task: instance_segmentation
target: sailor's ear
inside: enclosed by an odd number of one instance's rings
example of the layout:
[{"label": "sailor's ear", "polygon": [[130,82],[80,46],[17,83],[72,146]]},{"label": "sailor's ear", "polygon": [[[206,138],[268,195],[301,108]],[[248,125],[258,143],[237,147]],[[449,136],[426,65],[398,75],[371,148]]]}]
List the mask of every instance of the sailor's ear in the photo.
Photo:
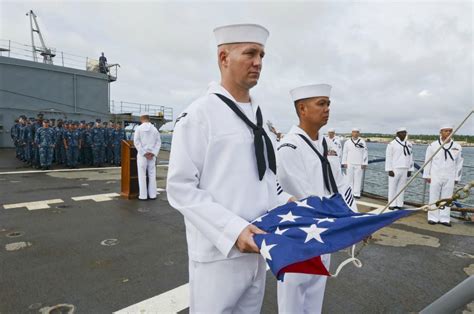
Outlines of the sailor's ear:
[{"label": "sailor's ear", "polygon": [[219,46],[218,51],[218,58],[219,68],[222,69],[222,67],[227,67],[229,63],[229,58],[231,51],[235,49],[237,46],[234,44],[227,44]]},{"label": "sailor's ear", "polygon": [[302,100],[298,100],[294,102],[295,104],[296,114],[297,112],[298,117],[300,117],[302,112],[305,111],[306,107],[305,109],[305,102]]},{"label": "sailor's ear", "polygon": [[220,47],[218,51],[218,60],[219,68],[226,67],[227,67],[228,63],[228,60],[229,50],[225,48],[227,47]]}]

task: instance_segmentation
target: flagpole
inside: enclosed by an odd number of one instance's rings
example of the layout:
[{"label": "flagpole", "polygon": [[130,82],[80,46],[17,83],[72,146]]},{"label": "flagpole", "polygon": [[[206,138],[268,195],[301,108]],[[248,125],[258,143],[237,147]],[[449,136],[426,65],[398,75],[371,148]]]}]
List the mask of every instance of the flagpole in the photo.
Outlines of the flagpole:
[{"label": "flagpole", "polygon": [[468,114],[458,126],[445,140],[438,148],[422,166],[418,170],[411,178],[407,183],[392,200],[390,200],[386,206],[381,210],[380,214],[381,214],[389,208],[389,207],[394,201],[396,199],[403,193],[419,174],[426,166],[435,156],[443,147],[446,143],[448,143],[451,139],[470,117],[474,112],[474,110],[471,110]]}]

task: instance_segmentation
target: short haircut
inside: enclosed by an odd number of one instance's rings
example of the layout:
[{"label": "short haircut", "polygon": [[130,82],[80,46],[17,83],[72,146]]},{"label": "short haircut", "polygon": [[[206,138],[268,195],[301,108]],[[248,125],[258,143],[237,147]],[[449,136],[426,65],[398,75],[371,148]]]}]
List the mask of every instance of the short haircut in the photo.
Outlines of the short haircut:
[{"label": "short haircut", "polygon": [[303,102],[304,102],[305,99],[300,99],[295,101],[294,100],[295,109],[298,117],[300,117],[300,114],[298,109],[298,105]]},{"label": "short haircut", "polygon": [[148,115],[141,115],[141,119],[142,118],[146,120],[150,120],[150,116]]}]

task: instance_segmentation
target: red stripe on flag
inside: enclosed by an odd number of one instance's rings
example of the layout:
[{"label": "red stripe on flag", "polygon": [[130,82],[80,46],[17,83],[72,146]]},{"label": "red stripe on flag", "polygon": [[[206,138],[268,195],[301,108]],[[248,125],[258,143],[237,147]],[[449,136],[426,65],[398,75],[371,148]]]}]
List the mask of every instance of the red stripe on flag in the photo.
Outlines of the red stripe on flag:
[{"label": "red stripe on flag", "polygon": [[279,275],[286,273],[303,273],[308,274],[321,275],[330,276],[328,271],[322,262],[321,258],[322,257],[318,256],[311,259],[304,261],[292,264],[285,267],[280,270]]}]

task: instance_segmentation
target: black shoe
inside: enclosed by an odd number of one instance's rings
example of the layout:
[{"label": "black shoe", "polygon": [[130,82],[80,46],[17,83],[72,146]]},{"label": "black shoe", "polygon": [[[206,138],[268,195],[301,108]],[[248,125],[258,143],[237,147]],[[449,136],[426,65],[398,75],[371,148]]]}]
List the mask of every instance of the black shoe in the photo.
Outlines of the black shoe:
[{"label": "black shoe", "polygon": [[440,222],[441,225],[448,227],[452,227],[451,223],[449,222]]},{"label": "black shoe", "polygon": [[387,209],[391,210],[395,210],[397,208],[395,207],[390,207]]},{"label": "black shoe", "polygon": [[156,196],[155,198],[148,198],[148,200],[156,200]]},{"label": "black shoe", "polygon": [[362,197],[360,196],[354,196],[354,198],[359,199]]},{"label": "black shoe", "polygon": [[148,199],[144,199],[138,198],[139,201],[148,201]]},{"label": "black shoe", "polygon": [[437,224],[437,222],[430,220],[428,220],[428,224],[433,225]]}]

